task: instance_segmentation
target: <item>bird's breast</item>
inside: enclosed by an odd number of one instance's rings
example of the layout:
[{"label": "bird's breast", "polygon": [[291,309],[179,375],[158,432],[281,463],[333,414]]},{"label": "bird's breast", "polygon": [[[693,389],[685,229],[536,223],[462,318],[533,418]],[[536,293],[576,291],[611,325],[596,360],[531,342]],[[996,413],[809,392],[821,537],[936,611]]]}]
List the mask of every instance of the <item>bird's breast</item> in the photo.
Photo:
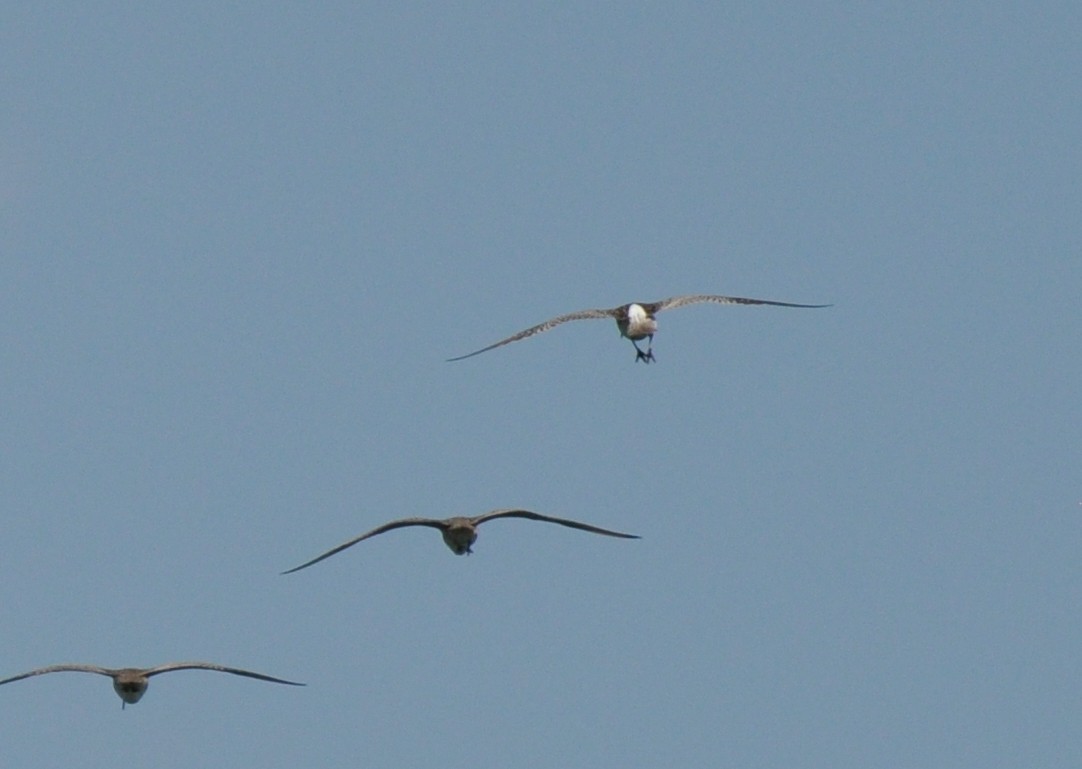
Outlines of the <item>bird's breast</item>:
[{"label": "bird's breast", "polygon": [[632,304],[627,307],[626,318],[618,319],[618,325],[622,335],[637,341],[655,333],[657,329],[656,321],[640,304]]}]

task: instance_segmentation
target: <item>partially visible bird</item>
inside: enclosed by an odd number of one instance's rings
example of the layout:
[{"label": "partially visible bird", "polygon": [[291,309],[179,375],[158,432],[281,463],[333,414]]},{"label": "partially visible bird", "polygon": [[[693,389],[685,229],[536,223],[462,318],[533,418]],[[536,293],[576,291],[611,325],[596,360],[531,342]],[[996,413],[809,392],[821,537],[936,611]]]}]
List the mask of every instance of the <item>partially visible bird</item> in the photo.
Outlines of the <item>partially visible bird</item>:
[{"label": "partially visible bird", "polygon": [[205,662],[173,662],[146,669],[133,668],[111,669],[92,665],[72,664],[62,664],[45,667],[14,676],[0,681],[0,685],[43,674],[58,672],[81,672],[94,673],[112,678],[114,689],[122,700],[122,709],[128,704],[138,703],[149,686],[149,677],[170,671],[194,669],[203,669],[233,674],[293,686],[304,686],[305,684],[277,678],[254,672]]},{"label": "partially visible bird", "polygon": [[[462,360],[501,346],[541,333],[565,322],[584,319],[614,318],[621,335],[631,340],[637,352],[636,361],[651,362],[655,360],[652,351],[652,339],[657,330],[656,314],[664,310],[700,303],[755,305],[766,305],[797,308],[820,308],[832,306],[828,304],[802,304],[747,298],[713,295],[681,295],[654,302],[630,303],[609,309],[589,309],[558,316],[522,331],[486,347],[464,355],[449,359],[448,362]],[[636,342],[648,339],[648,349],[644,352]]]},{"label": "partially visible bird", "polygon": [[609,530],[572,520],[553,517],[525,510],[515,509],[498,509],[475,517],[454,517],[446,519],[439,519],[416,517],[397,520],[382,525],[350,540],[299,566],[281,573],[288,574],[301,570],[340,552],[366,539],[391,530],[411,526],[424,526],[439,529],[446,545],[458,556],[472,553],[471,547],[477,538],[477,527],[483,523],[498,518],[522,518],[553,523],[598,534],[629,539],[639,539],[637,535],[627,534]]}]

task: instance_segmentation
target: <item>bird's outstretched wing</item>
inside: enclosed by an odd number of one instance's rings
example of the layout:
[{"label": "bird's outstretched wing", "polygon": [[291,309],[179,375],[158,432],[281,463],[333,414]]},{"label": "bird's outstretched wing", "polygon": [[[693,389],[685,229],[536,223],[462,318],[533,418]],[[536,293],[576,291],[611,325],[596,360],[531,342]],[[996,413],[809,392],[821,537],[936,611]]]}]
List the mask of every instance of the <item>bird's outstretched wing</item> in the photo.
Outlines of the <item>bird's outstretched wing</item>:
[{"label": "bird's outstretched wing", "polygon": [[654,303],[642,305],[654,314],[663,310],[672,309],[692,304],[703,303],[753,305],[766,305],[799,308],[822,308],[832,306],[828,304],[802,304],[767,300],[716,295],[681,295],[667,298]]},{"label": "bird's outstretched wing", "polygon": [[609,530],[572,520],[549,516],[526,510],[512,509],[493,510],[493,511],[471,519],[475,526],[487,521],[507,517],[520,518],[553,523],[594,533],[623,538],[642,538],[637,535],[623,533]]},{"label": "bird's outstretched wing", "polygon": [[179,670],[202,669],[227,673],[277,683],[296,686],[304,686],[305,684],[278,678],[247,670],[203,662],[173,662],[160,665],[143,671],[144,675],[148,677],[162,673]]},{"label": "bird's outstretched wing", "polygon": [[444,522],[436,519],[426,518],[406,518],[387,523],[343,543],[313,559],[292,569],[282,572],[283,575],[298,571],[336,554],[366,539],[394,529],[411,526],[426,526],[441,529],[445,526]]},{"label": "bird's outstretched wing", "polygon": [[117,671],[96,666],[77,664],[58,664],[37,669],[15,676],[0,680],[0,685],[39,675],[57,672],[84,672],[93,673],[106,676],[113,676]]},{"label": "bird's outstretched wing", "polygon": [[522,331],[486,347],[464,355],[449,359],[448,362],[463,360],[493,349],[543,332],[563,323],[574,320],[587,319],[609,318],[614,317],[615,310],[607,309],[589,309],[558,316]]}]

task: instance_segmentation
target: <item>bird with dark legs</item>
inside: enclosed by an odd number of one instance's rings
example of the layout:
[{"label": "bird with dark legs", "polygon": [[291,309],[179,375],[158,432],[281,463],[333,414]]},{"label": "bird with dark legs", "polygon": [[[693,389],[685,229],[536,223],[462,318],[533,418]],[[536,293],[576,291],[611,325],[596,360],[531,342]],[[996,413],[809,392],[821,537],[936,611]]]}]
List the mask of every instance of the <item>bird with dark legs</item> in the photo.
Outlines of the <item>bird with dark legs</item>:
[{"label": "bird with dark legs", "polygon": [[[804,304],[717,295],[680,295],[654,302],[629,303],[614,308],[584,310],[557,316],[476,351],[450,359],[449,362],[462,360],[513,342],[533,336],[570,321],[576,320],[610,318],[615,319],[621,335],[631,341],[636,350],[636,362],[642,361],[648,364],[655,361],[652,349],[652,341],[657,329],[656,315],[661,311],[699,303],[751,305],[764,305],[794,308],[822,308],[832,306],[828,304]],[[647,339],[647,348],[644,352],[637,343]]]}]

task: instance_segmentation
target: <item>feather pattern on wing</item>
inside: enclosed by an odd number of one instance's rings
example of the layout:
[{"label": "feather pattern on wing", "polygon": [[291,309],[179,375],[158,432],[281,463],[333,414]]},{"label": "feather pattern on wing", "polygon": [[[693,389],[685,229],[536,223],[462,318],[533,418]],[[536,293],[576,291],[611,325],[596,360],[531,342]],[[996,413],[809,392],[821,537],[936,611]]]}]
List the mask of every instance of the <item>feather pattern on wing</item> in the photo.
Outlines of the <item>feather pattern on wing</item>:
[{"label": "feather pattern on wing", "polygon": [[765,305],[800,308],[823,308],[831,305],[813,304],[803,304],[739,297],[716,295],[683,295],[666,298],[657,302],[643,305],[647,311],[654,313],[693,304],[704,303],[754,305]]},{"label": "feather pattern on wing", "polygon": [[207,662],[171,662],[141,671],[144,676],[148,677],[171,671],[201,669],[227,673],[265,681],[297,686],[304,686],[305,684],[282,679],[251,671]]},{"label": "feather pattern on wing", "polygon": [[389,522],[345,542],[311,560],[292,569],[282,572],[283,575],[292,573],[313,565],[342,551],[364,540],[395,529],[411,526],[427,526],[443,530],[446,526],[446,522],[436,519],[414,517]]},{"label": "feather pattern on wing", "polygon": [[642,538],[637,535],[628,534],[609,530],[577,521],[549,516],[525,510],[511,509],[495,510],[471,519],[475,526],[490,520],[507,517],[520,518],[553,523],[589,532],[623,538]]},{"label": "feather pattern on wing", "polygon": [[448,362],[462,360],[522,339],[541,333],[566,322],[575,320],[588,319],[610,318],[615,317],[616,310],[590,309],[561,315],[529,328],[488,346],[464,355],[449,359]]},{"label": "feather pattern on wing", "polygon": [[57,672],[82,672],[93,673],[106,676],[114,676],[118,671],[91,665],[73,664],[58,664],[37,669],[1,680],[0,685],[39,675]]}]

